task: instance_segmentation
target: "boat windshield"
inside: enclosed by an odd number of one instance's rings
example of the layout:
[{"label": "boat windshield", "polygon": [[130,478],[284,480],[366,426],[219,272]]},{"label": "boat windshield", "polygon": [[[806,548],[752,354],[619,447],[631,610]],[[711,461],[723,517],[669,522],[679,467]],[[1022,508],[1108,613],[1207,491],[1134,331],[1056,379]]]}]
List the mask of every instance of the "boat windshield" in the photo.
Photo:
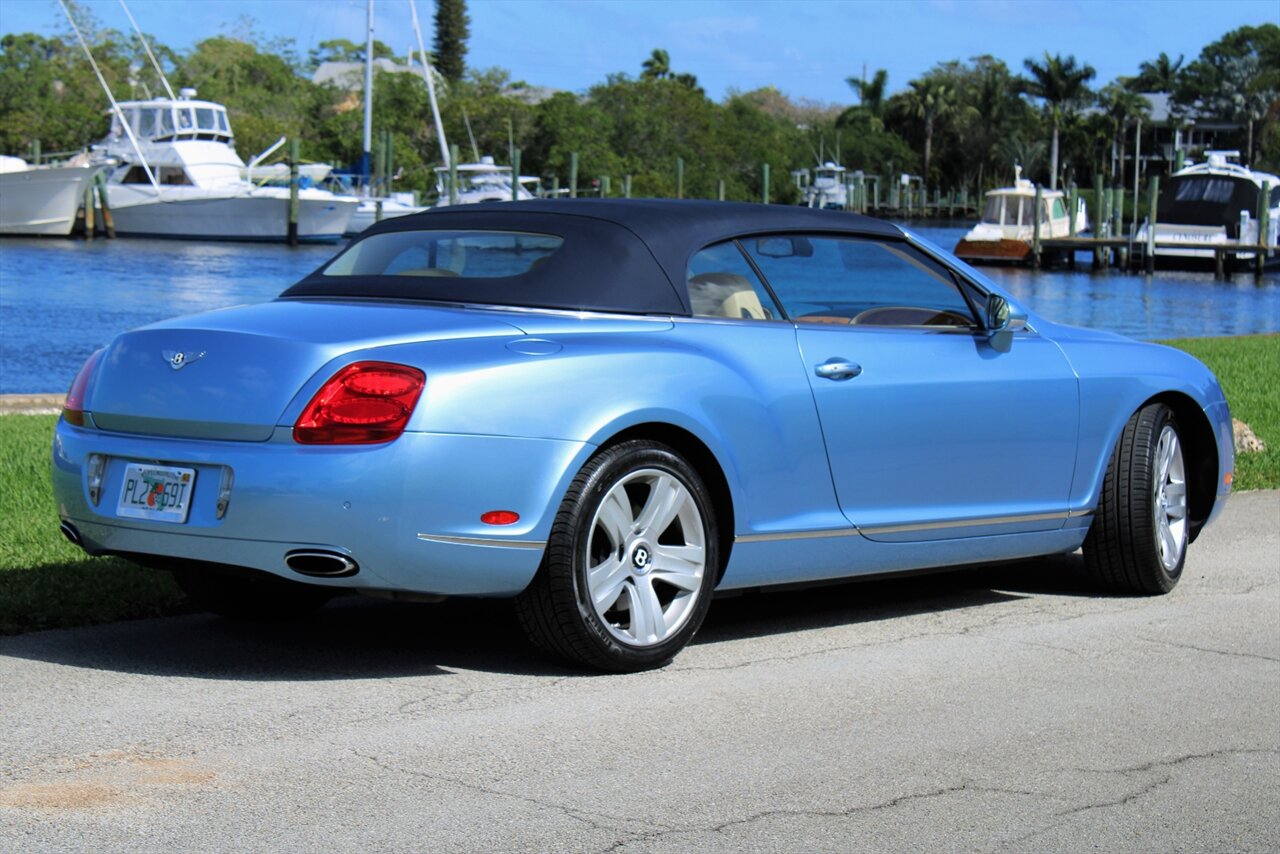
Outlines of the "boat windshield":
[{"label": "boat windshield", "polygon": [[[1014,226],[1030,226],[1033,222],[1034,198],[1010,194],[987,195],[981,221],[987,224]],[[1048,207],[1042,204],[1040,212],[1040,220],[1043,224],[1048,221]]]},{"label": "boat windshield", "polygon": [[985,204],[981,220],[983,223],[999,225],[1001,221],[1003,205],[1003,197],[994,195],[986,196]]},{"label": "boat windshield", "polygon": [[1218,226],[1237,225],[1242,211],[1255,212],[1260,194],[1256,184],[1246,178],[1220,175],[1189,175],[1171,178],[1168,190],[1162,192],[1157,211],[1158,222]]}]

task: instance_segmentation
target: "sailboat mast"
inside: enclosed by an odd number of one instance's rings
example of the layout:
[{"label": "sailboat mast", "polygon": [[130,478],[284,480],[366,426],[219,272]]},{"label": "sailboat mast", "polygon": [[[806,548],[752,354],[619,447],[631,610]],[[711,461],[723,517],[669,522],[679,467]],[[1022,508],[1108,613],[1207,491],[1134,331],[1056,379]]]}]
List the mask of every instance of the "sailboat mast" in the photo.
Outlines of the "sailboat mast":
[{"label": "sailboat mast", "polygon": [[372,110],[373,80],[374,10],[374,0],[367,0],[367,33],[365,61],[363,150],[361,168],[366,188],[370,186],[372,153],[372,132],[373,114]]},{"label": "sailboat mast", "polygon": [[433,78],[433,72],[427,58],[414,0],[409,0],[411,9],[413,26],[417,42],[420,60],[423,67],[423,74],[427,85],[430,104],[441,152],[444,167],[449,169],[451,156],[449,147],[446,140],[437,101]]}]

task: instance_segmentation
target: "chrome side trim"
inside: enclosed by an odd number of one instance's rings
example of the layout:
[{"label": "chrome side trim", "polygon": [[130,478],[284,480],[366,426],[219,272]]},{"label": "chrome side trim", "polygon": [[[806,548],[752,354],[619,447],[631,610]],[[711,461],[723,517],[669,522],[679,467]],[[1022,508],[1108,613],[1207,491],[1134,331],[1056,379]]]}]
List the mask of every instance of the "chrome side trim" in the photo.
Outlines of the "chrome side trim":
[{"label": "chrome side trim", "polygon": [[867,534],[884,534],[993,525],[1006,525],[1030,522],[1060,520],[1065,521],[1071,516],[1070,512],[1055,512],[1057,513],[1034,514],[1015,516],[975,518],[934,522],[875,527],[862,529]]},{"label": "chrome side trim", "polygon": [[846,529],[827,529],[823,530],[744,535],[735,537],[735,544],[742,543],[778,541],[855,536],[862,534],[857,528],[848,528]]},{"label": "chrome side trim", "polygon": [[1007,525],[1031,522],[1060,520],[1064,522],[1069,519],[1092,515],[1094,510],[1086,510],[998,517],[985,517],[876,527],[820,530],[816,531],[786,532],[767,534],[752,534],[735,537],[735,543],[743,543],[777,541],[899,533],[994,525]]},{"label": "chrome side trim", "polygon": [[547,545],[546,541],[511,540],[499,538],[484,538],[458,537],[417,533],[417,539],[424,541],[458,545],[466,545],[499,548],[522,549],[544,549]]}]

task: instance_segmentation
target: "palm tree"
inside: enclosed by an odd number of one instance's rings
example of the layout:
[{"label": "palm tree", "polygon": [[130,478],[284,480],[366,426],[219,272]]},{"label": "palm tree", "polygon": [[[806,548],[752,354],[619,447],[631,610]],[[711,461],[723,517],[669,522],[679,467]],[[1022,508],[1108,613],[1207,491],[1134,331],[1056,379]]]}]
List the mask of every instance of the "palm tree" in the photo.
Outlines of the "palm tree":
[{"label": "palm tree", "polygon": [[641,79],[663,79],[669,77],[671,73],[670,60],[668,52],[662,49],[654,49],[650,57],[642,63]]},{"label": "palm tree", "polygon": [[1113,145],[1118,142],[1119,152],[1119,184],[1125,185],[1126,128],[1135,120],[1141,120],[1150,114],[1150,104],[1143,95],[1126,89],[1114,81],[1099,92],[1098,104],[1111,123]]},{"label": "palm tree", "polygon": [[847,127],[857,122],[864,122],[872,132],[879,132],[884,130],[883,116],[886,102],[885,95],[887,87],[887,71],[878,69],[870,82],[854,77],[846,78],[846,82],[858,95],[859,103],[844,110],[836,120],[836,127]]},{"label": "palm tree", "polygon": [[1183,67],[1184,56],[1180,54],[1177,60],[1171,60],[1167,53],[1161,52],[1154,61],[1140,63],[1139,74],[1130,84],[1137,92],[1169,93],[1173,92]]},{"label": "palm tree", "polygon": [[1050,55],[1045,52],[1043,65],[1028,57],[1023,64],[1032,77],[1023,83],[1023,91],[1044,101],[1052,123],[1052,134],[1050,172],[1050,189],[1056,189],[1059,158],[1059,132],[1064,117],[1070,114],[1090,94],[1086,84],[1096,75],[1095,69],[1086,64],[1079,67],[1073,55],[1063,59],[1060,54]]},{"label": "palm tree", "polygon": [[937,78],[927,77],[921,80],[910,81],[910,88],[902,97],[902,109],[907,117],[923,122],[925,138],[923,169],[924,180],[929,180],[933,136],[937,126],[946,121],[956,112],[957,106],[954,88]]}]

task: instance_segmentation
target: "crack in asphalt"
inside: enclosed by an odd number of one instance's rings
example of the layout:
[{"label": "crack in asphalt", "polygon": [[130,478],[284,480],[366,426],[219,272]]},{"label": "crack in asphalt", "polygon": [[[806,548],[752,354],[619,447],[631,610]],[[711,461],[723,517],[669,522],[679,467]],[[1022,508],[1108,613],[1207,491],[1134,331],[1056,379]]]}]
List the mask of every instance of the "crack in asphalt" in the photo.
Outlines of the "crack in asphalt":
[{"label": "crack in asphalt", "polygon": [[[753,658],[749,660],[720,665],[679,665],[668,668],[666,672],[678,673],[719,672],[746,668],[764,664],[786,663],[824,654],[876,648],[927,638],[949,638],[964,637],[977,634],[983,630],[1000,627],[1019,618],[1044,616],[1056,613],[1050,602],[1033,608],[1013,610],[1005,614],[993,615],[976,623],[958,628],[939,627],[877,640],[869,640],[858,643],[830,646],[783,655]],[[1097,615],[1098,611],[1089,610],[1078,613],[1063,615],[1057,619],[1037,622],[1036,626],[1056,625]],[[1066,648],[1009,638],[1010,642],[1042,646],[1078,655],[1076,651]],[[1141,604],[1132,607],[1117,609],[1117,613],[1139,610]]]},{"label": "crack in asphalt", "polygon": [[374,754],[367,754],[349,746],[343,749],[385,771],[399,775],[453,785],[466,790],[523,803],[555,812],[586,825],[591,829],[609,833],[628,833],[625,824],[636,820],[624,817],[592,812],[528,796],[492,788],[462,779],[391,765]]},{"label": "crack in asphalt", "polygon": [[710,833],[724,834],[730,829],[742,827],[773,818],[842,818],[861,813],[871,813],[894,808],[908,802],[945,797],[963,792],[973,792],[1014,795],[1037,798],[1049,798],[1053,797],[1040,792],[981,785],[969,779],[959,784],[942,787],[928,791],[903,794],[882,802],[829,810],[803,809],[790,810],[784,809],[766,810],[711,826],[674,828],[644,834],[621,840],[608,848],[600,850],[600,854],[612,854],[631,844],[639,842],[654,842],[668,836],[683,834]]},{"label": "crack in asphalt", "polygon": [[1280,658],[1256,653],[1226,650],[1198,646],[1186,643],[1171,641],[1143,636],[1139,636],[1139,640],[1153,644],[1231,657],[1237,657],[1262,660],[1280,664]]},{"label": "crack in asphalt", "polygon": [[[1073,817],[1096,810],[1126,806],[1173,782],[1175,775],[1169,772],[1120,797],[1093,801],[1077,807],[1059,812],[1055,816],[1057,820],[1013,839],[1000,842],[999,849],[1015,848],[1020,844],[1064,825]],[[1083,768],[1063,769],[1063,773],[1070,772],[1089,774],[1127,776],[1174,768],[1189,762],[1217,759],[1229,756],[1240,756],[1262,754],[1280,754],[1280,748],[1223,748],[1213,751],[1185,754],[1168,759],[1156,760],[1135,766],[1111,769]]]}]

